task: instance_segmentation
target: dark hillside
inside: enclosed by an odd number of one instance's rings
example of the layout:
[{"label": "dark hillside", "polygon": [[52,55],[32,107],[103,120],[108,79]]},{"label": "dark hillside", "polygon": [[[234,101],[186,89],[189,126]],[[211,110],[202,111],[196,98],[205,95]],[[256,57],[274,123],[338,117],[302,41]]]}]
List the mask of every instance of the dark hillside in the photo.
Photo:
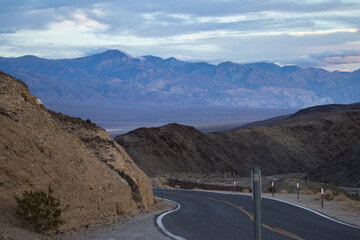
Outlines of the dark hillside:
[{"label": "dark hillside", "polygon": [[114,139],[126,149],[129,154],[137,159],[137,164],[139,164],[144,171],[152,176],[161,174],[182,175],[180,174],[210,175],[237,174],[232,166],[226,159],[222,158],[218,148],[214,144],[208,137],[199,131],[192,127],[175,124],[170,124],[157,128],[142,128],[132,131],[125,135],[118,136]]},{"label": "dark hillside", "polygon": [[[300,172],[304,173],[313,172],[308,176],[313,180],[333,182],[339,185],[352,186],[359,184],[359,180],[356,176],[356,171],[359,171],[356,154],[360,145],[360,116],[359,103],[349,105],[338,105],[322,106],[303,110],[285,119],[268,123],[264,122],[261,126],[244,127],[230,132],[218,132],[205,135],[192,128],[175,124],[157,128],[135,130],[127,134],[118,136],[116,140],[122,145],[138,165],[148,174],[152,176],[174,173],[181,173],[190,176],[205,177],[213,175],[231,175],[248,176],[252,167],[256,165],[260,166],[264,175],[282,174]],[[320,175],[316,174],[318,168],[323,168]]]}]

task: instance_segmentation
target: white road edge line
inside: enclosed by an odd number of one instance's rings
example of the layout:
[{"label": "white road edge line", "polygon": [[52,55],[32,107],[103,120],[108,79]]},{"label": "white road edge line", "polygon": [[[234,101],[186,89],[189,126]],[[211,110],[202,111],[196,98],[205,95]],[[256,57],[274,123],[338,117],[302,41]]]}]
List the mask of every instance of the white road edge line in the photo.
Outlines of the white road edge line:
[{"label": "white road edge line", "polygon": [[175,235],[166,229],[162,223],[162,218],[168,214],[178,211],[181,207],[182,206],[178,203],[174,201],[167,199],[163,199],[174,203],[177,205],[177,208],[173,210],[168,211],[160,215],[157,219],[157,224],[164,233],[170,237],[176,240],[187,240],[179,236]]},{"label": "white road edge line", "polygon": [[[287,201],[270,197],[263,197],[262,195],[262,198],[268,199],[285,203],[298,207],[316,214],[327,219],[343,225],[351,227],[358,229],[360,229],[360,227],[358,226],[343,222],[330,217],[323,214],[314,210],[298,205]],[[253,195],[249,194],[237,193],[223,192],[219,191],[203,190],[185,189],[176,189],[177,190],[184,190],[199,191],[216,193],[225,194],[242,195],[251,197]],[[176,190],[174,189],[172,189],[172,190]]]},{"label": "white road edge line", "polygon": [[311,209],[295,204],[284,200],[271,198],[272,197],[261,197],[264,198],[269,199],[277,201],[286,203],[290,205],[297,206],[295,207],[301,208],[305,210],[309,211],[318,215],[325,218],[340,224],[344,225],[358,229],[360,229],[360,227],[350,224],[340,221],[325,215],[321,213]]}]

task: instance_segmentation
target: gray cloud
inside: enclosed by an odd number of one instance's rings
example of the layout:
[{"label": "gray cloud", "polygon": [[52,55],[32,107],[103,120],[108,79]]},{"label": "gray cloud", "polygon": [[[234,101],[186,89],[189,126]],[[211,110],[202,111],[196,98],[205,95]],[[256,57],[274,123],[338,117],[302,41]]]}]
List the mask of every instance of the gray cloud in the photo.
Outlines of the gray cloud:
[{"label": "gray cloud", "polygon": [[353,50],[355,51],[349,50],[344,50],[340,51],[332,52],[334,51],[328,51],[317,53],[312,53],[308,56],[319,61],[326,64],[349,64],[360,63],[360,50]]},{"label": "gray cloud", "polygon": [[[7,54],[21,54],[22,50],[27,53],[31,52],[53,57],[60,53],[62,57],[77,53],[85,55],[98,52],[110,48],[119,48],[139,56],[149,54],[163,56],[191,56],[196,59],[224,59],[236,62],[275,61],[285,63],[299,63],[303,66],[308,64],[325,66],[338,63],[342,64],[356,60],[355,56],[320,56],[326,49],[353,49],[349,52],[360,51],[359,45],[348,43],[360,41],[360,32],[355,30],[360,28],[360,2],[349,0],[328,1],[264,0],[195,0],[139,0],[135,1],[121,0],[105,0],[101,1],[89,0],[67,0],[59,1],[37,0],[33,1],[21,0],[0,0],[0,41],[7,44],[0,48],[0,56],[5,49]],[[63,31],[64,36],[74,36],[74,43],[67,39],[56,46],[60,42],[42,41],[41,46],[21,38],[21,30],[29,30],[36,40],[45,38],[48,30],[53,34],[66,22],[72,22],[57,32],[60,36]],[[82,18],[91,25],[80,22]],[[318,52],[320,55],[312,54],[308,52]],[[36,34],[41,33],[36,39]]]}]

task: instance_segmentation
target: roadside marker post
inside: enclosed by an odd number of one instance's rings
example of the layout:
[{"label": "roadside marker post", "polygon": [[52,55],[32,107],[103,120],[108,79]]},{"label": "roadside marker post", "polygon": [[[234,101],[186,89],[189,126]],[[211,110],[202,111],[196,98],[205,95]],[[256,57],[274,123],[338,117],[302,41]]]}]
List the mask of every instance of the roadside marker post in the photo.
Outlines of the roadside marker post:
[{"label": "roadside marker post", "polygon": [[272,188],[272,197],[274,197],[274,184],[273,180],[271,184]]},{"label": "roadside marker post", "polygon": [[199,179],[197,180],[198,186],[197,188],[199,189],[199,181],[200,183]]},{"label": "roadside marker post", "polygon": [[321,208],[323,208],[323,188],[321,188]]},{"label": "roadside marker post", "polygon": [[233,185],[234,183],[234,193],[236,190],[236,182],[234,180]]},{"label": "roadside marker post", "polygon": [[299,183],[297,183],[297,201],[299,201]]},{"label": "roadside marker post", "polygon": [[254,228],[255,240],[261,240],[261,190],[261,172],[258,167],[254,167],[252,173],[251,172],[252,180],[252,184],[253,190],[252,188],[253,193],[254,211]]},{"label": "roadside marker post", "polygon": [[162,202],[163,200],[163,183],[161,186],[161,192]]}]

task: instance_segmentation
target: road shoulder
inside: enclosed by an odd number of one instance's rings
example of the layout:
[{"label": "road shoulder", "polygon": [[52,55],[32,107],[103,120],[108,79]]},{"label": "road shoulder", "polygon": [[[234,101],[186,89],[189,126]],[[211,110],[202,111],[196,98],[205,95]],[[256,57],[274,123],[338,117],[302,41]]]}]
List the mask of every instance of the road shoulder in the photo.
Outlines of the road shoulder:
[{"label": "road shoulder", "polygon": [[164,234],[157,225],[156,222],[157,217],[164,212],[171,210],[177,207],[176,204],[164,200],[162,207],[145,213],[133,216],[129,216],[122,218],[106,223],[97,224],[88,228],[75,230],[60,234],[56,235],[54,239],[69,240],[84,240],[115,239],[147,239],[166,240],[171,239]]}]

